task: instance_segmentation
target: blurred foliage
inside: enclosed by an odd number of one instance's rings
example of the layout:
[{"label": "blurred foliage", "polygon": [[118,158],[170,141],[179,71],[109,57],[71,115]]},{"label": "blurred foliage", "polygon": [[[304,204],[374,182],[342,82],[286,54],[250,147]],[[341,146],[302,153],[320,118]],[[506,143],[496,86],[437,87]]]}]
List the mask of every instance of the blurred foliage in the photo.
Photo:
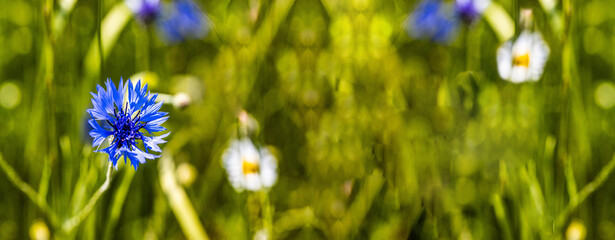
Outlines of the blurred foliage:
[{"label": "blurred foliage", "polygon": [[[181,92],[189,95],[192,103],[183,109],[163,105],[171,117],[165,125],[172,133],[164,149],[165,157],[143,164],[137,172],[121,163],[109,187],[88,217],[73,232],[63,233],[45,211],[16,187],[4,168],[0,178],[0,239],[53,238],[84,239],[181,239],[198,236],[200,227],[211,239],[250,239],[264,234],[260,229],[269,227],[273,239],[545,239],[560,238],[615,239],[615,212],[610,209],[615,199],[615,180],[608,179],[615,142],[615,96],[614,69],[615,18],[608,13],[615,3],[608,0],[572,1],[494,0],[484,19],[460,29],[459,36],[446,46],[407,36],[404,22],[420,1],[376,0],[245,0],[197,1],[210,23],[208,36],[169,46],[160,39],[155,28],[134,20],[121,0],[87,1],[66,0],[28,1],[5,1],[0,11],[0,126],[0,155],[35,192],[37,201],[46,201],[61,222],[77,213],[105,180],[106,154],[93,153],[85,122],[92,92],[104,79],[139,78],[150,84],[150,90],[172,96]],[[278,158],[278,182],[269,192],[235,193],[219,160],[229,141],[237,136],[238,114],[244,110],[251,114],[261,127],[252,139],[261,146],[267,145]],[[536,25],[552,50],[541,81],[514,85],[499,78],[494,53],[522,8],[533,8]],[[188,222],[181,211],[192,211],[197,217]]]}]

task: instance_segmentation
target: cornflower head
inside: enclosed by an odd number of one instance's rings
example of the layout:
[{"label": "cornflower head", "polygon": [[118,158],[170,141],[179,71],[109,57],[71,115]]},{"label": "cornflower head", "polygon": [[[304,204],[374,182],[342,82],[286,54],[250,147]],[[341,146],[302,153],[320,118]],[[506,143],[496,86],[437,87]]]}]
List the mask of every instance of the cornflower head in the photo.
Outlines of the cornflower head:
[{"label": "cornflower head", "polygon": [[428,39],[435,42],[445,43],[450,41],[456,35],[458,24],[458,20],[456,19],[452,8],[448,5],[439,0],[425,0],[417,6],[417,7],[407,20],[406,30],[409,35],[414,38]]},{"label": "cornflower head", "polygon": [[459,18],[467,24],[473,23],[480,18],[482,14],[487,8],[491,2],[491,0],[455,0],[455,10]]},{"label": "cornflower head", "polygon": [[[105,139],[109,139],[110,145],[103,149],[98,150],[94,152],[103,152],[109,154],[109,160],[117,170],[118,159],[123,155],[126,164],[126,159],[130,159],[131,165],[136,169],[140,163],[145,163],[147,159],[154,159],[161,156],[150,153],[149,149],[155,152],[162,152],[158,144],[167,142],[163,139],[168,136],[170,132],[157,136],[153,134],[167,129],[161,126],[168,118],[167,113],[159,111],[163,103],[161,102],[156,103],[157,94],[150,94],[147,90],[147,84],[141,88],[140,80],[134,86],[130,79],[124,83],[122,78],[117,88],[109,78],[106,83],[106,91],[102,86],[97,85],[97,93],[91,93],[93,108],[87,110],[91,117],[88,124],[93,128],[89,133],[93,139],[93,147],[100,147]],[[144,151],[140,149],[138,145],[143,145]]]},{"label": "cornflower head", "polygon": [[129,7],[138,20],[140,20],[142,23],[149,24],[153,22],[157,19],[161,12],[161,5],[160,0],[125,0],[125,4]]},{"label": "cornflower head", "polygon": [[199,39],[207,36],[209,29],[208,20],[204,14],[195,3],[189,0],[176,0],[171,3],[165,4],[163,13],[161,17],[157,22],[159,32],[162,38],[168,43],[172,44],[181,42],[190,39]]},{"label": "cornflower head", "polygon": [[275,157],[271,154],[267,148],[262,148],[258,149],[249,138],[243,138],[239,140],[235,139],[231,141],[228,147],[222,155],[222,163],[227,172],[230,183],[237,192],[242,192],[245,188],[249,191],[258,191],[271,188],[277,182],[277,162]]}]

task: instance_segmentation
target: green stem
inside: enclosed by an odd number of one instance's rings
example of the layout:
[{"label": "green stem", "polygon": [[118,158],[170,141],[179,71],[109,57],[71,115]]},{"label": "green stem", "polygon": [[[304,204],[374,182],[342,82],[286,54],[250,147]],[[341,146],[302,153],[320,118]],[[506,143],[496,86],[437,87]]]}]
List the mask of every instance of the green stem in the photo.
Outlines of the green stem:
[{"label": "green stem", "polygon": [[560,230],[566,222],[571,214],[588,196],[594,192],[604,183],[611,173],[615,167],[615,156],[613,156],[609,163],[600,171],[594,180],[589,183],[577,194],[577,198],[570,201],[566,207],[558,216],[556,220],[555,230]]},{"label": "green stem", "polygon": [[[294,4],[295,0],[275,0],[271,5],[270,13],[262,22],[260,27],[246,47],[248,50],[244,58],[241,59],[241,64],[245,68],[239,72],[241,72],[241,78],[246,77],[246,67],[258,66],[264,58],[266,52],[276,36],[281,25]],[[255,84],[255,78],[251,78],[246,85],[246,87],[238,90],[239,99],[245,102],[245,99],[253,89]]]},{"label": "green stem", "polygon": [[49,189],[49,185],[51,173],[51,167],[50,158],[48,155],[44,160],[43,170],[42,173],[38,191],[39,197],[45,200]]},{"label": "green stem", "polygon": [[504,236],[506,240],[511,240],[513,239],[512,234],[510,227],[510,225],[503,202],[499,194],[495,194],[493,197],[492,202],[494,209],[495,214],[498,222],[502,228],[504,232]]},{"label": "green stem", "polygon": [[62,226],[62,230],[67,233],[70,233],[76,227],[81,224],[82,221],[88,216],[99,199],[106,190],[108,190],[111,180],[111,176],[113,168],[112,163],[109,163],[105,182],[101,186],[94,194],[84,208],[75,215],[69,219],[63,222]]},{"label": "green stem", "polygon": [[104,8],[103,0],[99,0],[98,3],[98,15],[97,13],[98,19],[97,17],[98,31],[97,41],[98,47],[98,53],[100,58],[99,62],[100,66],[99,76],[99,80],[102,80],[103,76],[104,68],[104,58],[102,40],[102,30],[103,6]]},{"label": "green stem", "polygon": [[109,220],[107,221],[107,225],[104,234],[104,239],[111,239],[113,231],[116,226],[124,205],[129,188],[130,190],[131,183],[135,175],[136,171],[128,170],[125,173],[121,183],[119,187],[114,192],[113,196],[113,200],[111,204],[111,208]]},{"label": "green stem", "polygon": [[261,190],[260,193],[260,197],[261,209],[263,216],[263,227],[267,232],[267,239],[272,239],[273,229],[273,223],[272,208],[270,204],[268,194],[266,190]]},{"label": "green stem", "polygon": [[159,170],[159,180],[163,191],[167,197],[170,206],[178,221],[181,228],[187,239],[209,239],[186,193],[181,186],[177,183],[175,174],[174,173],[175,166],[172,159],[169,154],[164,154],[160,159],[158,164]]},{"label": "green stem", "polygon": [[550,210],[552,210],[554,205],[554,200],[553,196],[554,188],[554,182],[553,177],[554,179],[553,159],[557,142],[556,138],[552,135],[546,136],[543,154],[542,165],[542,171],[545,193],[545,199]]},{"label": "green stem", "polygon": [[[132,12],[123,2],[119,2],[112,7],[108,12],[105,18],[102,20],[100,29],[105,35],[98,33],[91,43],[84,60],[84,71],[87,78],[93,80],[101,75],[102,59],[105,59],[113,48],[120,34],[132,17]],[[89,89],[89,84],[84,82],[84,88]]]},{"label": "green stem", "polygon": [[514,36],[515,30],[515,24],[513,20],[503,7],[499,4],[493,1],[484,13],[484,17],[486,21],[491,27],[498,38],[500,42],[506,41]]},{"label": "green stem", "polygon": [[536,177],[536,172],[535,167],[532,162],[527,164],[527,167],[521,170],[521,177],[525,182],[529,188],[531,198],[538,214],[544,217],[545,211],[545,204],[543,192],[541,187]]},{"label": "green stem", "polygon": [[375,170],[371,175],[367,177],[360,191],[351,205],[348,211],[343,218],[340,227],[339,231],[335,232],[334,238],[339,239],[343,239],[352,238],[351,234],[359,228],[367,214],[374,200],[377,196],[384,184],[384,178],[380,170]]},{"label": "green stem", "polygon": [[304,227],[318,225],[317,220],[313,211],[310,207],[304,207],[304,208],[288,210],[279,214],[279,218],[275,222],[273,225],[275,232],[271,233],[276,235],[276,239],[284,239],[286,235],[290,232]]},{"label": "green stem", "polygon": [[52,226],[58,226],[58,219],[56,214],[52,210],[44,198],[41,198],[39,194],[29,185],[22,180],[16,172],[4,159],[0,152],[0,167],[6,174],[10,182],[22,192],[28,196],[32,202],[34,202],[48,218]]},{"label": "green stem", "polygon": [[574,176],[574,172],[571,159],[567,158],[565,160],[565,167],[564,171],[569,195],[570,201],[576,201],[577,197],[577,192],[578,192],[576,183],[576,179]]}]

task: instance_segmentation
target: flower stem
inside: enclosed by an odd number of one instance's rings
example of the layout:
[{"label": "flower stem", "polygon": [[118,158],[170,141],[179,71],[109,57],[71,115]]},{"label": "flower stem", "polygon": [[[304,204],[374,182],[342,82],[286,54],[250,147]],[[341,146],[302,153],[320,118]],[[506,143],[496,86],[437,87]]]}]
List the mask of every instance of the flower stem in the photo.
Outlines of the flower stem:
[{"label": "flower stem", "polygon": [[49,184],[51,175],[51,161],[49,156],[46,156],[44,160],[42,173],[41,178],[39,185],[38,192],[40,198],[46,199],[49,188]]},{"label": "flower stem", "polygon": [[272,238],[273,232],[273,219],[272,208],[269,199],[268,192],[264,189],[260,191],[260,198],[261,208],[263,220],[263,227],[267,232],[267,239],[274,239]]},{"label": "flower stem", "polygon": [[40,195],[29,185],[22,180],[16,172],[4,159],[0,152],[0,167],[6,174],[10,182],[22,192],[28,196],[41,210],[48,218],[52,226],[58,226],[57,215],[52,210],[44,198],[40,197]]},{"label": "flower stem", "polygon": [[109,163],[105,181],[100,187],[94,194],[83,209],[78,212],[77,214],[63,222],[62,226],[62,230],[67,233],[70,233],[76,227],[81,224],[82,221],[88,216],[99,199],[106,190],[108,190],[111,180],[111,175],[113,168],[112,163]]},{"label": "flower stem", "polygon": [[120,184],[116,191],[114,190],[112,203],[111,203],[109,220],[107,222],[107,227],[106,225],[103,239],[107,240],[112,238],[113,231],[115,228],[122,212],[122,210],[126,200],[126,197],[130,188],[132,181],[135,175],[136,171],[127,170],[129,171],[125,171],[124,175]]},{"label": "flower stem", "polygon": [[99,80],[102,79],[103,74],[104,70],[104,54],[102,42],[102,27],[103,9],[104,7],[103,0],[98,0],[98,12],[97,17],[98,33],[97,40],[98,48],[98,52],[100,59],[99,65],[100,63],[99,70],[100,68],[99,75]]},{"label": "flower stem", "polygon": [[499,42],[504,42],[513,37],[515,32],[515,23],[511,17],[501,5],[493,1],[485,11],[484,16],[486,21],[491,27],[498,38]]},{"label": "flower stem", "polygon": [[512,232],[510,228],[510,225],[509,218],[506,213],[506,209],[503,202],[501,197],[499,194],[495,194],[492,198],[492,205],[495,213],[496,219],[498,223],[502,229],[503,233],[503,237],[508,240],[512,240],[513,238]]},{"label": "flower stem", "polygon": [[558,216],[556,220],[555,230],[561,229],[566,222],[570,215],[586,198],[600,187],[606,180],[611,173],[615,168],[615,154],[610,161],[598,174],[595,179],[586,185],[577,195],[576,199],[571,199],[566,207]]},{"label": "flower stem", "polygon": [[187,239],[208,239],[208,237],[186,193],[177,182],[174,172],[175,166],[171,157],[167,153],[160,158],[158,166],[159,168],[159,180],[163,191],[167,197],[169,204],[179,223],[181,228]]},{"label": "flower stem", "polygon": [[339,238],[344,239],[352,237],[352,234],[356,234],[355,232],[363,222],[375,199],[381,190],[385,180],[381,171],[379,170],[375,170],[371,175],[366,177],[362,187],[357,194],[353,202],[350,206],[347,213],[345,215],[342,220],[342,224],[336,232],[333,232],[333,238]]},{"label": "flower stem", "polygon": [[567,185],[567,189],[569,194],[570,202],[575,201],[578,197],[578,192],[576,183],[576,179],[574,175],[574,173],[572,161],[570,158],[565,158],[565,166],[564,173]]}]

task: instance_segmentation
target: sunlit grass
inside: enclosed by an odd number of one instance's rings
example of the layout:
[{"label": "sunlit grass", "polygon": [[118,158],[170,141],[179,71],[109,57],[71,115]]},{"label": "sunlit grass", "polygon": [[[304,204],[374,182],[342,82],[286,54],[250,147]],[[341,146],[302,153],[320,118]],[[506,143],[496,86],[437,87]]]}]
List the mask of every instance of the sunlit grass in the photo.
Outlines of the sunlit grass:
[{"label": "sunlit grass", "polygon": [[[615,166],[615,87],[613,79],[615,52],[611,50],[613,18],[607,12],[614,7],[610,1],[493,0],[476,14],[454,1],[293,0],[195,1],[196,6],[185,0],[164,1],[144,12],[121,0],[77,1],[6,1],[0,13],[0,119],[0,239],[484,239],[615,239],[615,216],[610,210],[615,194],[611,174]],[[141,80],[164,103],[160,111],[168,112],[169,120],[161,125],[171,133],[161,145],[161,157],[140,163],[137,170],[121,157],[116,170],[109,165],[109,155],[97,151],[114,142],[106,138],[100,148],[92,146],[87,109],[93,109],[90,92],[98,93],[97,84],[121,79]],[[536,52],[536,40],[526,44],[529,34],[539,33],[549,50]],[[547,62],[535,68],[537,54]],[[426,13],[438,8],[436,18]],[[151,150],[139,142],[134,147]]]}]

